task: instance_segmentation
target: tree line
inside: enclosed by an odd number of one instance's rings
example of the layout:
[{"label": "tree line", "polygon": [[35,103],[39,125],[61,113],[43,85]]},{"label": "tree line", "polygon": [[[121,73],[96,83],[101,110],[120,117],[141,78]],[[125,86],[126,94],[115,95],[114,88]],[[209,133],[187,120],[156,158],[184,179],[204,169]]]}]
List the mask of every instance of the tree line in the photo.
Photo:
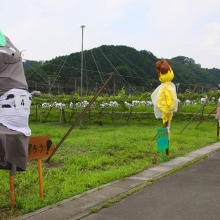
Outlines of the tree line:
[{"label": "tree line", "polygon": [[[158,58],[149,51],[143,50],[139,51],[131,47],[125,46],[102,45],[100,47],[89,50],[85,50],[83,54],[83,69],[81,69],[81,52],[74,53],[64,56],[59,56],[47,61],[31,61],[27,60],[24,64],[25,73],[30,90],[40,90],[44,93],[60,94],[64,93],[66,94],[77,93],[82,89],[83,93],[89,95],[94,93],[103,83],[111,72],[115,73],[112,79],[105,88],[105,92],[111,95],[118,92],[123,88],[125,89],[128,94],[140,94],[146,92],[152,92],[160,83],[157,77],[155,63],[162,58]],[[201,65],[196,63],[192,58],[182,56],[178,56],[171,59],[167,59],[174,71],[175,75],[173,83],[177,84],[180,92],[193,89],[195,85],[199,85],[201,94],[217,87],[220,80],[220,69],[214,68],[213,69],[201,68]]]}]

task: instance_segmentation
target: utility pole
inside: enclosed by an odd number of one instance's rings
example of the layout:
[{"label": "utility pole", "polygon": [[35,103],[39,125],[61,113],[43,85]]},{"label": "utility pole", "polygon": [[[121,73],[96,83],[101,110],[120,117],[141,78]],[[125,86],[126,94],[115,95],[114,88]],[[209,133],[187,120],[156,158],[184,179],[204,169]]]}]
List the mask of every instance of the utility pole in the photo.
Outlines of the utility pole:
[{"label": "utility pole", "polygon": [[[81,26],[82,30],[82,43],[81,58],[81,96],[80,94],[81,98],[80,113],[82,112],[82,92],[83,78],[83,28],[86,26],[83,25]],[[82,126],[82,119],[80,119],[80,126]]]},{"label": "utility pole", "polygon": [[115,75],[114,77],[114,88],[113,93],[115,98]]},{"label": "utility pole", "polygon": [[51,89],[50,76],[49,77],[49,92],[48,92],[50,96]]}]

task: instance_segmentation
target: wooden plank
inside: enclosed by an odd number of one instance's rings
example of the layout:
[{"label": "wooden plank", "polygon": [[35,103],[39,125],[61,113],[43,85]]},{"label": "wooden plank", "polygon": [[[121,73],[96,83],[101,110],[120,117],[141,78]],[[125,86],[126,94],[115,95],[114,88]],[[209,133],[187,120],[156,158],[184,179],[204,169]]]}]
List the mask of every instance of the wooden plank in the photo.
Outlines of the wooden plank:
[{"label": "wooden plank", "polygon": [[28,154],[28,160],[31,160],[44,158],[48,158],[53,151],[54,151],[55,147],[51,140],[48,136],[31,136],[29,141]]}]

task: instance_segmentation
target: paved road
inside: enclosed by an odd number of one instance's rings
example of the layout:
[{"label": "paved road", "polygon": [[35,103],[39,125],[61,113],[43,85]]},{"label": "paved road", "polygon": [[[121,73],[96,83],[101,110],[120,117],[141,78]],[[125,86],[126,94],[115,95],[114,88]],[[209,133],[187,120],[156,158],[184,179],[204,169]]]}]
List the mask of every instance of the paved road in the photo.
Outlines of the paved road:
[{"label": "paved road", "polygon": [[86,220],[153,220],[216,220],[220,219],[220,152],[216,152],[208,157],[208,158],[169,176],[162,178],[157,182],[128,197],[108,208],[101,210],[97,213],[81,219]]},{"label": "paved road", "polygon": [[[86,220],[216,220],[220,219],[220,151],[216,151],[220,146],[220,142],[211,145],[192,152],[183,157],[176,158],[145,170],[137,174],[122,180],[115,181],[84,193],[65,200],[56,204],[38,210],[16,218],[16,220],[75,220],[79,219]],[[111,199],[121,195],[126,194],[132,189],[145,185],[156,178],[159,178],[159,180],[137,192],[114,204],[107,208],[102,208],[105,203]],[[209,156],[207,158],[182,169],[175,173],[169,174],[175,169],[205,155]],[[94,208],[100,210],[96,213],[92,214],[90,210]],[[165,173],[170,175],[164,177]]]}]

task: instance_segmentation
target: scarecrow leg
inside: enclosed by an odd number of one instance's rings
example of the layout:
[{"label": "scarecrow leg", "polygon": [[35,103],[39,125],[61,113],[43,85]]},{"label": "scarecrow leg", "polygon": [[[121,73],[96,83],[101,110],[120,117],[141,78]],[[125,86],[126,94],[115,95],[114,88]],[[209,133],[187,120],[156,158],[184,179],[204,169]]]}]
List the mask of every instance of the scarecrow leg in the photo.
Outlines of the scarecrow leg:
[{"label": "scarecrow leg", "polygon": [[15,207],[15,196],[14,181],[14,176],[11,176],[11,171],[9,171],[9,175],[10,185],[10,193],[11,205],[11,209],[14,209]]},{"label": "scarecrow leg", "polygon": [[217,124],[217,134],[219,140],[220,138],[220,119]]},{"label": "scarecrow leg", "polygon": [[[170,126],[171,122],[170,124],[171,120],[169,118],[166,124],[167,129],[168,133],[168,145],[170,142]],[[166,155],[169,155],[169,148],[167,148],[166,151]]]}]

